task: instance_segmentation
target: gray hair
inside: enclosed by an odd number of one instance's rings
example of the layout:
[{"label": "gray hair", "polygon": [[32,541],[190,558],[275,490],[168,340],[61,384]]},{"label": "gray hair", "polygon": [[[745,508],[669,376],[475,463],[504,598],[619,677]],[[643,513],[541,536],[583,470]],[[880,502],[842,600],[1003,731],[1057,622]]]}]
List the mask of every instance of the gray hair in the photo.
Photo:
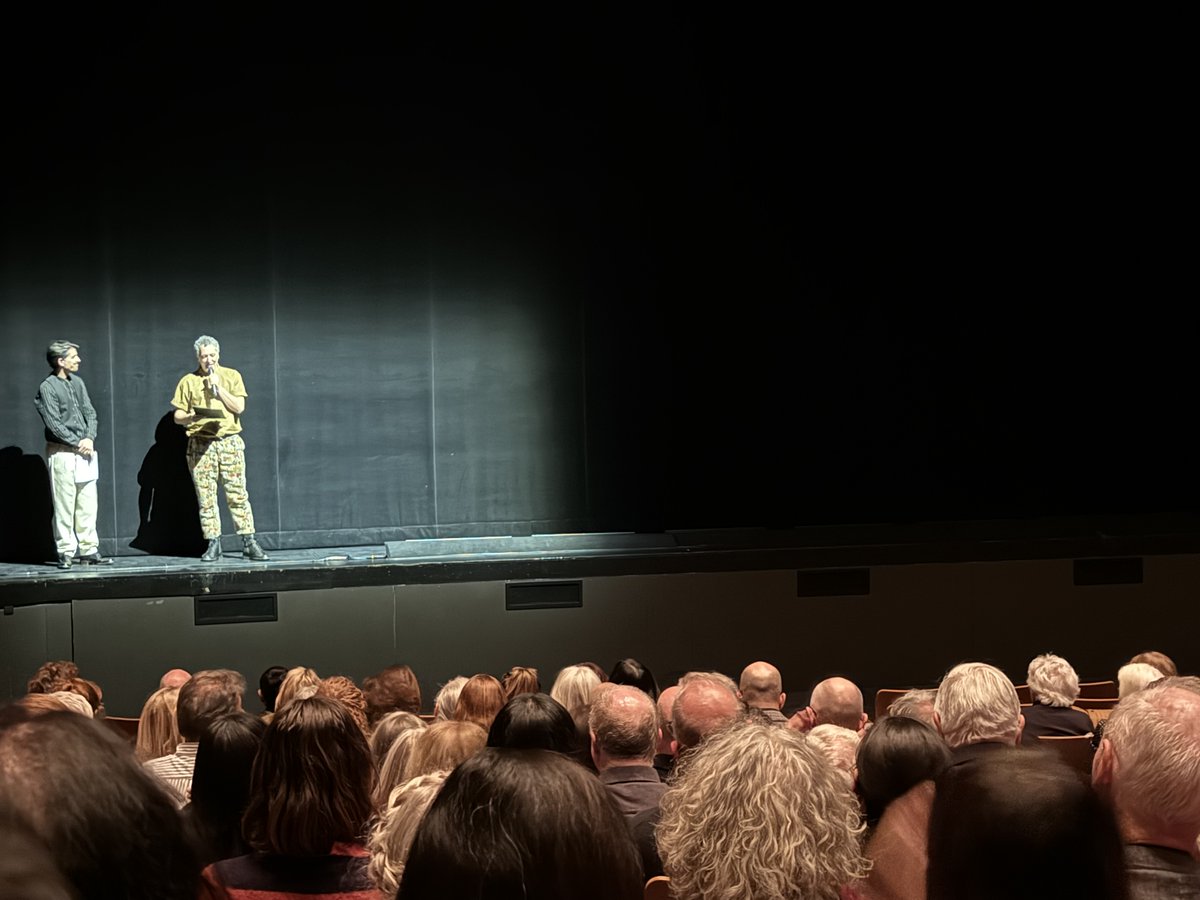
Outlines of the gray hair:
[{"label": "gray hair", "polygon": [[1130,663],[1121,667],[1118,672],[1118,698],[1122,699],[1143,689],[1152,683],[1164,677],[1163,673],[1155,667],[1145,663]]},{"label": "gray hair", "polygon": [[857,750],[862,737],[857,731],[833,724],[822,724],[814,727],[805,736],[809,744],[813,746],[839,771],[846,777],[848,787],[853,787]]},{"label": "gray hair", "polygon": [[1113,797],[1119,812],[1130,816],[1140,823],[1151,822],[1177,827],[1186,823],[1192,835],[1200,830],[1200,698],[1192,691],[1172,685],[1138,692],[1120,701],[1105,724],[1104,740],[1110,743],[1119,763],[1113,777]]},{"label": "gray hair", "polygon": [[1054,707],[1070,707],[1078,697],[1080,688],[1077,673],[1066,659],[1053,654],[1043,654],[1034,658],[1029,664],[1027,672],[1028,685],[1034,700],[1039,703]]},{"label": "gray hair", "polygon": [[206,346],[210,346],[220,352],[220,345],[216,338],[206,335],[201,335],[194,343],[194,349],[198,358],[200,354],[201,348]]},{"label": "gray hair", "polygon": [[953,667],[944,677],[938,690],[934,708],[943,737],[951,748],[983,742],[1015,743],[1019,728],[1020,702],[1015,687],[1009,678],[997,668],[983,662],[967,662]]},{"label": "gray hair", "polygon": [[647,694],[634,686],[609,684],[596,687],[592,695],[588,724],[598,747],[611,757],[618,759],[637,759],[649,762],[653,759],[658,738],[658,716],[655,701]]},{"label": "gray hair", "polygon": [[931,727],[935,726],[932,715],[937,694],[937,689],[911,689],[900,696],[890,704],[886,712],[887,716],[911,718],[923,722]]},{"label": "gray hair", "polygon": [[51,369],[57,370],[58,366],[58,359],[65,357],[71,348],[79,350],[79,345],[69,341],[63,340],[55,340],[49,344],[46,353],[47,360]]}]

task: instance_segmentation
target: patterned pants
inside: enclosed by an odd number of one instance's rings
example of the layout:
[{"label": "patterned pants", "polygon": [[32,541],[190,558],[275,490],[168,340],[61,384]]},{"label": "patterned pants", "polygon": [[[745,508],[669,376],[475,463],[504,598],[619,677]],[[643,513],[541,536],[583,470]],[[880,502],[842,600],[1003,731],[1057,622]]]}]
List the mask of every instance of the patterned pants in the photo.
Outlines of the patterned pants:
[{"label": "patterned pants", "polygon": [[253,534],[255,530],[253,515],[247,492],[244,451],[245,445],[240,435],[234,434],[223,439],[189,438],[187,458],[198,498],[200,519],[203,535],[208,541],[221,535],[221,526],[217,502],[218,484],[223,482],[227,504],[238,534]]}]

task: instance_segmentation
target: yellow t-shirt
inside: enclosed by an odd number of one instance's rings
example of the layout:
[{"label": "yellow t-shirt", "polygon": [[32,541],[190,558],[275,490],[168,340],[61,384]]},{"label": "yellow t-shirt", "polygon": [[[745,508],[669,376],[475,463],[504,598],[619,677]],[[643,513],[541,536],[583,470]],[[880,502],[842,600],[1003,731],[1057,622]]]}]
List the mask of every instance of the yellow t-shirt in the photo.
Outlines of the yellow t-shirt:
[{"label": "yellow t-shirt", "polygon": [[[188,436],[220,438],[241,432],[240,417],[231,413],[212,393],[206,374],[201,369],[184,376],[178,384],[171,405],[175,408],[190,413],[198,413],[198,418],[186,426]],[[233,396],[245,398],[247,394],[241,374],[236,369],[219,366],[220,390]]]}]

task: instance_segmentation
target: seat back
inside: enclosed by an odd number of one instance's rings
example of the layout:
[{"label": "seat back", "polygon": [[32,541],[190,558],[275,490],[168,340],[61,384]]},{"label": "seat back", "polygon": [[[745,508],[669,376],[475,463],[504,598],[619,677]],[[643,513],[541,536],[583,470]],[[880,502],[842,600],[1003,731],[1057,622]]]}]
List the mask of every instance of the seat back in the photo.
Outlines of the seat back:
[{"label": "seat back", "polygon": [[1048,749],[1056,753],[1064,762],[1081,772],[1090,775],[1093,755],[1092,735],[1072,735],[1070,736],[1038,736],[1037,741],[1037,747]]},{"label": "seat back", "polygon": [[899,689],[881,689],[877,690],[875,698],[875,713],[873,721],[877,722],[887,714],[887,710],[893,702],[908,691],[908,687]]},{"label": "seat back", "polygon": [[1026,705],[1031,705],[1033,701],[1030,689],[1026,683],[1021,685],[1014,685],[1019,699],[1020,703]]},{"label": "seat back", "polygon": [[670,878],[666,876],[656,876],[649,879],[644,886],[643,900],[672,900],[672,896],[670,885]]},{"label": "seat back", "polygon": [[1086,698],[1105,698],[1117,696],[1118,690],[1116,683],[1110,679],[1105,681],[1085,682],[1080,682],[1079,687],[1079,697]]},{"label": "seat back", "polygon": [[1073,706],[1086,711],[1097,710],[1112,709],[1118,704],[1118,699],[1115,695],[1107,697],[1078,697]]},{"label": "seat back", "polygon": [[132,744],[136,746],[138,726],[140,719],[136,717],[106,716],[98,720]]}]

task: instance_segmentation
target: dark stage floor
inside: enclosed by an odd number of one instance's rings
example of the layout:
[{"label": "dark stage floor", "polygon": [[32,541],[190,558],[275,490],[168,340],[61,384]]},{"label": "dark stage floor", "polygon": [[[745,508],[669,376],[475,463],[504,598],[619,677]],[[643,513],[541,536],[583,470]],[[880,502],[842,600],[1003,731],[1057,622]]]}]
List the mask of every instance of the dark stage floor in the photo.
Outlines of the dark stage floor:
[{"label": "dark stage floor", "polygon": [[1130,556],[1200,552],[1200,517],[1187,513],[1155,516],[932,523],[775,529],[742,529],[648,533],[571,534],[406,540],[374,545],[268,550],[270,560],[255,563],[233,554],[209,564],[195,558],[142,555],[116,556],[108,566],[77,565],[61,571],[52,564],[0,563],[0,608],[106,597],[144,597],[316,589],[377,584],[409,584],[478,581],[566,579],[616,575],[784,569],[822,569],[924,563]]}]

